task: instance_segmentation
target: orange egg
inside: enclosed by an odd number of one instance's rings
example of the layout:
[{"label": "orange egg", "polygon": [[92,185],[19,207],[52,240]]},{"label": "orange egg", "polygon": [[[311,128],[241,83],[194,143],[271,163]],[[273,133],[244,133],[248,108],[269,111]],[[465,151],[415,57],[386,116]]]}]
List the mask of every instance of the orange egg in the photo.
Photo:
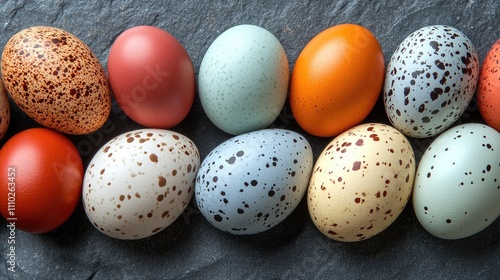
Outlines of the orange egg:
[{"label": "orange egg", "polygon": [[500,131],[500,69],[499,61],[500,57],[500,39],[496,41],[487,54],[481,68],[477,90],[477,98],[479,111],[486,124],[492,127],[498,131]]},{"label": "orange egg", "polygon": [[290,86],[290,104],[293,115],[302,129],[315,136],[328,137],[337,135],[358,124],[370,113],[376,103],[382,89],[384,78],[384,59],[382,49],[376,37],[366,28],[355,24],[341,24],[327,29],[318,34],[307,44],[298,57],[293,70]]}]

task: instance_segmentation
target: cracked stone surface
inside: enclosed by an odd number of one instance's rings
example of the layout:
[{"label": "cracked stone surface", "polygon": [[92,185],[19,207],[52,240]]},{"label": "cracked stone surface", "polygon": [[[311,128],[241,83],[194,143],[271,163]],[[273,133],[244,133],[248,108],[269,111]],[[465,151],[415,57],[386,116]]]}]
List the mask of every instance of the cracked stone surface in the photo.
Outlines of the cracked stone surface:
[{"label": "cracked stone surface", "polygon": [[[4,220],[0,221],[0,251],[3,261],[0,267],[0,279],[231,279],[322,279],[327,277],[357,279],[423,279],[427,278],[440,279],[498,279],[500,275],[500,220],[478,234],[459,241],[440,240],[427,233],[418,223],[410,203],[392,226],[374,238],[358,243],[341,243],[329,240],[318,231],[310,220],[304,200],[290,217],[270,231],[254,236],[232,236],[217,230],[204,220],[192,202],[181,217],[168,228],[153,237],[134,241],[114,240],[100,233],[88,222],[81,204],[67,222],[53,232],[37,235],[16,231],[16,273],[7,272],[8,229]],[[171,33],[184,45],[192,60],[197,73],[204,54],[215,38],[226,29],[239,24],[254,24],[268,29],[280,40],[287,54],[291,70],[302,48],[318,33],[333,25],[349,22],[364,25],[376,35],[383,47],[386,64],[399,43],[413,31],[430,24],[446,24],[457,28],[467,35],[476,46],[481,62],[493,43],[499,38],[500,6],[496,0],[478,1],[402,1],[143,1],[102,1],[98,0],[82,1],[49,0],[44,1],[0,0],[0,50],[9,38],[21,29],[36,25],[48,25],[64,29],[79,37],[90,47],[105,67],[110,47],[116,37],[126,29],[138,25],[154,25]],[[182,123],[172,129],[188,136],[197,144],[203,159],[213,148],[231,136],[219,131],[206,117],[197,98],[189,115]],[[141,127],[125,116],[114,101],[109,122],[94,134],[70,137],[78,148],[86,165],[104,143],[120,133]],[[284,110],[272,126],[302,132],[310,142],[316,157],[331,139],[317,138],[303,133],[294,121],[286,105]],[[0,145],[17,132],[37,125],[12,104],[11,126]],[[380,101],[366,120],[388,123]],[[459,122],[481,121],[474,101]],[[412,143],[418,160],[432,139],[413,139]]]}]

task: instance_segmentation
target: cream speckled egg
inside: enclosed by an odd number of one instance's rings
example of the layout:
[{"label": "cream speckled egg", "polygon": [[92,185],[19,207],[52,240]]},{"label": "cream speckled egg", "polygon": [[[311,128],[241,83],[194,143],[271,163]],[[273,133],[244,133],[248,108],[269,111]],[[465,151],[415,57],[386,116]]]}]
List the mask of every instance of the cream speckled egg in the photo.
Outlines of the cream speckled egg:
[{"label": "cream speckled egg", "polygon": [[195,179],[200,162],[200,157],[197,147],[189,138],[173,131],[156,129],[143,129],[129,132],[117,136],[104,145],[95,155],[89,164],[84,177],[82,198],[87,217],[96,228],[106,235],[120,239],[138,239],[150,236],[162,230],[168,226],[181,215],[193,196]]},{"label": "cream speckled egg", "polygon": [[1,70],[6,90],[20,109],[37,122],[45,126],[67,134],[85,134],[90,133],[100,128],[108,118],[111,107],[111,96],[106,75],[99,61],[87,45],[75,36],[61,29],[44,26],[36,26],[22,30],[13,36],[7,43],[2,54]]},{"label": "cream speckled egg", "polygon": [[0,79],[0,140],[4,137],[9,125],[10,119],[10,106],[8,97],[5,91],[2,83]]},{"label": "cream speckled egg", "polygon": [[415,160],[413,150],[409,142],[403,134],[394,128],[383,124],[372,123],[357,126],[343,133],[330,142],[320,155],[314,167],[309,186],[307,202],[309,211],[312,219],[317,228],[326,236],[335,240],[348,242],[364,240],[378,234],[390,225],[400,214],[410,198],[415,174]]},{"label": "cream speckled egg", "polygon": [[211,45],[204,56],[200,66],[198,82],[199,97],[204,110],[211,121],[219,128],[228,133],[236,135],[265,128],[274,121],[282,109],[286,101],[289,79],[289,67],[286,54],[282,46],[276,37],[266,29],[252,25],[239,25],[231,28],[222,33]]}]

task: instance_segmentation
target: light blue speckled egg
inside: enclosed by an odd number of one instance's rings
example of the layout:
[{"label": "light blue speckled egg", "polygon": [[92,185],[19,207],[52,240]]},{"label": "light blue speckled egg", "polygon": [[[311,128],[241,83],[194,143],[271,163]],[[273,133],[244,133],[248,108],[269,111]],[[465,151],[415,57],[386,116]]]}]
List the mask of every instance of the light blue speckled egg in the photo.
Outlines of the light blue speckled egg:
[{"label": "light blue speckled egg", "polygon": [[277,38],[270,32],[263,28],[252,25],[238,25],[223,32],[211,45],[204,56],[200,66],[198,78],[198,88],[200,100],[204,110],[208,117],[217,127],[226,132],[235,135],[265,128],[274,121],[282,109],[286,100],[289,81],[289,67],[286,53]]},{"label": "light blue speckled egg", "polygon": [[305,194],[313,165],[313,156],[310,144],[304,137],[295,132],[283,129],[265,129],[242,134],[234,137],[224,142],[211,151],[203,161],[197,174],[195,185],[195,197],[197,205],[202,215],[214,226],[223,231],[238,235],[248,235],[263,232],[275,226],[289,216],[298,205]]}]

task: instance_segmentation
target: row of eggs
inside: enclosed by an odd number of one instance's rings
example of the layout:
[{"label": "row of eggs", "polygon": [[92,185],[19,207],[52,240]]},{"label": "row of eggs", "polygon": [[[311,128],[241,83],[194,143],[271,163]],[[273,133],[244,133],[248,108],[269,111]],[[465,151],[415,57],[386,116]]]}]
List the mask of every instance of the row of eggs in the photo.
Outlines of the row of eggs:
[{"label": "row of eggs", "polygon": [[[364,27],[353,24],[341,24],[325,30],[312,39],[304,48],[298,57],[291,76],[285,51],[276,37],[264,28],[251,25],[239,25],[225,31],[211,44],[204,56],[200,66],[197,85],[200,101],[207,116],[221,130],[234,135],[265,128],[275,120],[288,98],[294,118],[305,131],[315,136],[333,137],[362,122],[371,111],[382,92],[386,112],[392,124],[407,136],[420,138],[435,136],[451,126],[463,113],[472,99],[479,80],[478,105],[485,122],[496,129],[500,129],[500,115],[496,111],[498,83],[497,49],[494,45],[485,59],[481,76],[475,47],[465,35],[455,28],[441,25],[424,27],[410,34],[394,52],[386,68],[381,46],[375,36]],[[113,43],[108,56],[108,78],[99,61],[85,43],[66,31],[50,27],[31,27],[18,32],[7,43],[2,54],[2,77],[5,88],[19,108],[42,125],[67,134],[88,134],[100,128],[108,118],[111,108],[111,89],[121,109],[133,120],[146,127],[169,129],[180,123],[188,114],[194,101],[196,85],[193,63],[183,46],[167,32],[153,26],[137,26],[124,31]],[[5,133],[8,123],[7,109],[2,108],[1,112],[1,137]],[[9,106],[4,100],[2,107]]]},{"label": "row of eggs", "polygon": [[[384,77],[384,62],[381,48],[374,35],[360,25],[344,24],[327,29],[311,40],[297,59],[290,82],[286,55],[278,40],[264,28],[248,25],[236,26],[221,34],[211,45],[201,63],[198,81],[200,100],[207,115],[218,128],[236,136],[214,149],[201,164],[196,145],[185,136],[168,130],[144,129],[117,136],[96,153],[82,179],[84,208],[93,225],[104,233],[117,238],[142,238],[161,231],[180,215],[194,195],[201,213],[216,227],[235,234],[254,234],[272,227],[291,214],[308,189],[307,203],[313,222],[329,238],[346,241],[362,240],[377,234],[393,222],[405,206],[412,192],[415,212],[422,225],[435,235],[445,238],[461,238],[482,230],[498,217],[500,209],[494,202],[500,194],[496,176],[500,167],[497,147],[500,143],[498,132],[485,125],[466,125],[451,129],[436,139],[422,159],[417,170],[412,148],[405,136],[428,137],[439,134],[451,126],[462,114],[473,96],[479,76],[478,58],[473,45],[460,31],[448,26],[425,27],[415,32],[402,42],[392,57]],[[8,42],[2,57],[2,76],[7,91],[22,110],[41,124],[67,134],[84,134],[97,130],[109,116],[110,93],[105,74],[96,58],[84,43],[65,31],[47,27],[35,27],[21,31]],[[184,49],[171,35],[155,27],[141,26],[126,30],[113,44],[108,61],[109,82],[119,105],[130,118],[146,127],[167,128],[177,125],[187,114],[194,100],[195,80],[192,63]],[[286,101],[288,91],[294,117],[302,128],[313,135],[326,137],[338,135],[324,150],[313,167],[311,148],[303,136],[288,130],[264,130],[277,116]],[[378,124],[358,125],[372,109],[383,87],[387,115],[394,127]],[[484,85],[481,112],[487,124],[494,126],[494,91]],[[490,85],[495,72],[492,63],[487,59],[482,81]],[[457,180],[453,186],[447,182]]]}]

